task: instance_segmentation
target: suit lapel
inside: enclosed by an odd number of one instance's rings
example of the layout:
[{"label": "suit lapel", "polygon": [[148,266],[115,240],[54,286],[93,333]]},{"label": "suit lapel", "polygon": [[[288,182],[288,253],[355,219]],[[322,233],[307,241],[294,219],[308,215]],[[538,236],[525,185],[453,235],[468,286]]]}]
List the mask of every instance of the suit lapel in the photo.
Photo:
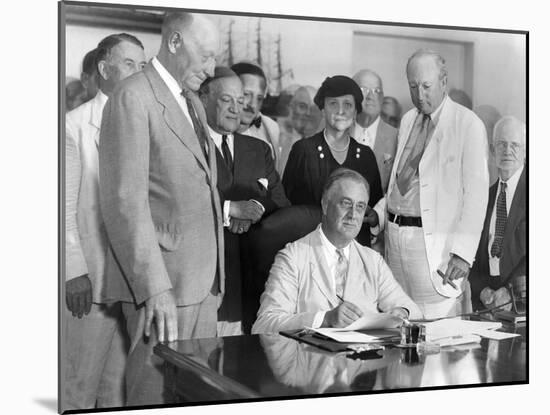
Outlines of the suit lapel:
[{"label": "suit lapel", "polygon": [[386,150],[387,144],[387,140],[385,135],[386,133],[384,122],[381,118],[377,129],[373,147],[373,151],[375,154],[383,154],[387,152]]},{"label": "suit lapel", "polygon": [[241,135],[235,132],[234,137],[234,171],[233,169],[234,181],[237,183],[245,183],[246,181],[247,173],[251,172],[251,166],[247,164],[256,159],[255,158],[252,150],[247,144],[247,140]]},{"label": "suit lapel", "polygon": [[[524,212],[525,208],[525,189],[526,185],[525,172],[526,166],[523,171],[518,182],[508,215],[503,241],[508,241],[512,240],[515,230],[520,219],[525,216]],[[498,180],[497,183],[498,186]]]},{"label": "suit lapel", "polygon": [[440,114],[431,137],[426,146],[419,165],[419,169],[421,169],[425,166],[435,166],[439,165],[430,160],[439,153],[438,149],[444,136],[443,131],[445,125],[452,125],[449,119],[453,110],[452,105],[452,101],[447,97],[444,103]]},{"label": "suit lapel", "polygon": [[332,307],[338,306],[339,302],[334,292],[333,287],[332,278],[325,258],[322,244],[318,228],[316,232],[311,237],[311,248],[313,251],[312,259],[310,262],[310,274],[321,292],[328,300]]},{"label": "suit lapel", "polygon": [[[200,145],[194,129],[190,122],[182,112],[182,110],[169,89],[150,62],[143,70],[151,85],[154,94],[157,100],[163,107],[163,116],[165,121],[168,126],[179,139],[185,147],[190,150],[210,178],[212,173]],[[213,157],[215,160],[215,153],[209,146],[209,159]]]}]

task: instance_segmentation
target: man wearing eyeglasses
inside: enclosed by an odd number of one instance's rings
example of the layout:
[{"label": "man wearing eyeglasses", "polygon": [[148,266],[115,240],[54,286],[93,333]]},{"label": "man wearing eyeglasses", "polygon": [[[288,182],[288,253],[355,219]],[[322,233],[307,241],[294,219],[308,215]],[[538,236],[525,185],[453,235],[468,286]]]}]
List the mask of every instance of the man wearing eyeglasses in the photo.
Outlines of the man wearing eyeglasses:
[{"label": "man wearing eyeglasses", "polygon": [[[526,275],[526,181],[525,158],[526,125],[513,116],[502,117],[495,125],[492,142],[490,148],[495,157],[499,178],[489,191],[489,200],[482,234],[470,280],[472,291],[472,301],[474,309],[489,308],[502,305],[511,301],[510,293],[506,286],[516,278]],[[511,303],[504,307],[510,309]]]},{"label": "man wearing eyeglasses", "polygon": [[363,111],[358,114],[355,124],[351,128],[350,135],[361,144],[369,146],[375,154],[380,175],[383,192],[386,193],[397,147],[397,129],[386,123],[380,116],[384,97],[383,86],[382,81],[379,75],[373,71],[368,69],[363,69],[356,73],[353,79],[360,87],[364,98],[362,104]]},{"label": "man wearing eyeglasses", "polygon": [[368,204],[369,194],[369,185],[362,175],[352,170],[339,168],[330,175],[324,187],[321,203],[323,220],[317,229],[300,239],[288,245],[277,254],[262,296],[257,320],[252,329],[252,333],[266,333],[305,328],[332,327],[346,327],[366,313],[388,312],[401,318],[420,318],[422,313],[394,279],[389,268],[380,255],[373,250],[356,243],[355,238],[360,230]]}]

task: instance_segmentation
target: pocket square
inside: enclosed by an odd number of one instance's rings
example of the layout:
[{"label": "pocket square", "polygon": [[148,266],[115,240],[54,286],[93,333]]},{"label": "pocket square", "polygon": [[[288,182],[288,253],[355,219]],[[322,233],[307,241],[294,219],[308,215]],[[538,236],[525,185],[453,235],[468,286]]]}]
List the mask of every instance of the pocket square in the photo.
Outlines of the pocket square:
[{"label": "pocket square", "polygon": [[268,188],[268,180],[265,178],[260,178],[256,180],[262,185],[265,190],[269,189]]}]

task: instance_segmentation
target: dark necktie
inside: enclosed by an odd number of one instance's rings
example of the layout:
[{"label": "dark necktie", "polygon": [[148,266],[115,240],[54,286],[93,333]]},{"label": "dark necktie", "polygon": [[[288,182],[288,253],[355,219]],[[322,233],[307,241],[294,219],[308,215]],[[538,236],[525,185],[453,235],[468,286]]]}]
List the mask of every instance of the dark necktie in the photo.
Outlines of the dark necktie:
[{"label": "dark necktie", "polygon": [[222,135],[222,146],[221,144],[222,154],[224,159],[227,166],[230,171],[233,171],[233,159],[227,142],[228,136],[226,135]]},{"label": "dark necktie", "polygon": [[500,258],[502,251],[502,245],[507,219],[506,194],[506,189],[507,185],[505,182],[501,182],[500,192],[497,199],[496,210],[496,219],[494,240],[491,249],[491,256]]},{"label": "dark necktie", "polygon": [[423,113],[421,121],[417,121],[408,139],[408,144],[413,146],[406,160],[402,164],[399,169],[396,183],[400,192],[403,196],[406,194],[410,187],[412,180],[417,172],[419,164],[423,154],[431,129],[431,117]]},{"label": "dark necktie", "polygon": [[347,273],[348,269],[348,261],[344,254],[343,249],[335,249],[338,256],[338,260],[337,262],[335,275],[336,289],[336,294],[339,299],[343,298],[344,291],[346,280]]},{"label": "dark necktie", "polygon": [[208,159],[207,155],[207,151],[208,141],[207,134],[205,130],[196,113],[192,100],[188,95],[192,92],[182,91],[182,95],[185,99],[187,104],[190,117],[201,148],[206,159]]}]

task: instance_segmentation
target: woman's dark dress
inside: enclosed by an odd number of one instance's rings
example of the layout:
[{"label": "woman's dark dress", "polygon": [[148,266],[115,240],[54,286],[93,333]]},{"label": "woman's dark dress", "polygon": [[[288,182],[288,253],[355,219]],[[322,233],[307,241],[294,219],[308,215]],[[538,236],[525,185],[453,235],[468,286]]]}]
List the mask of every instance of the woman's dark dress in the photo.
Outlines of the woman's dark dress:
[{"label": "woman's dark dress", "polygon": [[[341,165],[335,160],[324,138],[323,130],[313,136],[296,142],[292,147],[284,173],[282,182],[287,197],[293,205],[312,205],[320,207],[322,192],[325,183],[331,173],[339,167],[344,167],[358,172],[366,179],[370,187],[369,207],[373,207],[383,196],[379,171],[374,153],[369,147],[358,143],[351,137],[346,159]],[[361,245],[370,246],[370,229],[368,224],[364,224],[356,239]]]}]

